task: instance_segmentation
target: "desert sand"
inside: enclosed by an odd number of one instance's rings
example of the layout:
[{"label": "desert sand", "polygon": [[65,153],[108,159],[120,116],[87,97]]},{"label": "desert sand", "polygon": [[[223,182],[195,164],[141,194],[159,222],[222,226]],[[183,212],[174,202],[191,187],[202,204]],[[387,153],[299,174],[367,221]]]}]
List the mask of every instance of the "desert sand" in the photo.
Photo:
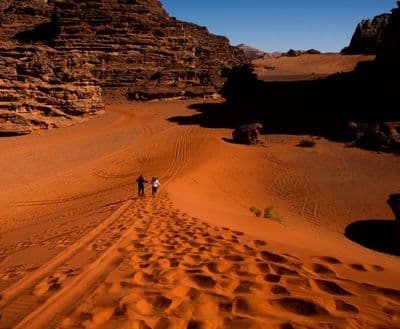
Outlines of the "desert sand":
[{"label": "desert sand", "polygon": [[[265,145],[251,147],[229,143],[231,128],[206,126],[203,115],[187,107],[201,100],[108,105],[105,114],[74,126],[56,130],[38,131],[28,136],[0,139],[1,174],[0,207],[1,234],[0,257],[0,328],[280,328],[400,328],[400,258],[368,249],[348,240],[343,234],[346,226],[358,220],[394,218],[386,203],[387,195],[399,190],[400,157],[345,147],[341,144],[315,137],[276,135],[263,136]],[[162,185],[159,195],[154,199],[146,186],[146,198],[137,198],[135,181],[140,172],[149,180],[153,174],[158,176]],[[250,210],[251,206],[262,209],[271,205],[280,220],[258,218]],[[302,138],[315,138],[316,146],[307,150],[296,146]]]},{"label": "desert sand", "polygon": [[258,77],[268,81],[282,81],[305,80],[309,80],[321,78],[337,73],[350,72],[354,70],[359,62],[364,61],[371,61],[376,57],[372,55],[344,55],[333,53],[329,54],[305,54],[295,57],[282,56],[278,57],[270,57],[263,59],[258,59],[253,61]]}]

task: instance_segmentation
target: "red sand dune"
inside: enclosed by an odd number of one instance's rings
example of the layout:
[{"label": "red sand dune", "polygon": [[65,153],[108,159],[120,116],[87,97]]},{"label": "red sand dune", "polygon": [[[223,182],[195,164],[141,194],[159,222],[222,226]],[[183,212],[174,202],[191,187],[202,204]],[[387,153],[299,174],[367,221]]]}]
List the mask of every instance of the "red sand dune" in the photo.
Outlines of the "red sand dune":
[{"label": "red sand dune", "polygon": [[282,57],[273,57],[252,61],[255,66],[257,75],[262,79],[267,80],[285,81],[296,80],[302,80],[322,78],[335,73],[348,72],[353,71],[358,63],[361,61],[371,61],[376,57],[371,55],[352,55],[330,54],[305,54],[300,56],[294,57],[280,56]]},{"label": "red sand dune", "polygon": [[[317,138],[315,148],[306,149],[295,146],[304,136],[264,136],[265,146],[249,147],[226,142],[221,138],[230,138],[231,129],[201,127],[197,125],[179,125],[166,119],[177,115],[191,116],[197,113],[187,108],[193,101],[165,101],[140,104],[121,104],[108,106],[106,113],[82,124],[58,130],[36,132],[30,136],[0,139],[0,167],[2,187],[0,191],[1,244],[0,255],[0,328],[344,328],[400,328],[400,258],[364,248],[346,239],[343,234],[345,227],[356,220],[393,217],[385,203],[387,195],[398,190],[400,157],[346,148],[340,144]],[[146,178],[158,175],[163,186],[158,197],[136,198],[135,178],[142,172]],[[249,211],[252,206],[262,209],[272,205],[282,222],[259,218]]]}]

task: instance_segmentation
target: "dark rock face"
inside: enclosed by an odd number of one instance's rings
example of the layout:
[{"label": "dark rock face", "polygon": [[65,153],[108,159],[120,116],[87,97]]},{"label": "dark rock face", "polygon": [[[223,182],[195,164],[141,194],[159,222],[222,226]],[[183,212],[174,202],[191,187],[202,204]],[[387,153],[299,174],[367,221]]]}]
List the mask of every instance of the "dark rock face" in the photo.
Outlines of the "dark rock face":
[{"label": "dark rock face", "polygon": [[11,126],[10,131],[19,127],[24,131],[31,129],[55,127],[73,122],[79,117],[93,114],[104,109],[102,95],[140,100],[174,97],[189,97],[214,94],[225,83],[221,73],[224,69],[248,62],[244,52],[230,45],[227,38],[210,34],[206,28],[176,20],[167,14],[158,0],[101,0],[91,1],[69,0],[25,0],[17,1],[5,0],[0,6],[0,126]]},{"label": "dark rock face", "polygon": [[353,141],[353,144],[367,149],[378,150],[384,151],[385,150],[400,150],[400,122],[367,123],[358,123],[352,122],[349,123],[350,133],[350,137]]},{"label": "dark rock face", "polygon": [[383,52],[384,35],[389,23],[391,14],[382,14],[372,19],[364,20],[360,23],[359,23],[351,40],[350,45],[342,50],[342,53],[349,54],[379,54]]},{"label": "dark rock face", "polygon": [[256,144],[259,142],[259,138],[262,127],[263,126],[259,123],[253,123],[251,124],[243,125],[239,127],[233,131],[233,138],[236,143],[245,144],[251,145]]},{"label": "dark rock face", "polygon": [[400,35],[400,2],[398,2],[398,8],[392,10],[392,14],[390,18],[384,34],[383,55],[379,60],[384,63],[386,67],[395,68],[395,75],[400,71]]},{"label": "dark rock face", "polygon": [[387,202],[388,204],[391,208],[395,216],[396,220],[400,221],[400,194],[391,194]]}]

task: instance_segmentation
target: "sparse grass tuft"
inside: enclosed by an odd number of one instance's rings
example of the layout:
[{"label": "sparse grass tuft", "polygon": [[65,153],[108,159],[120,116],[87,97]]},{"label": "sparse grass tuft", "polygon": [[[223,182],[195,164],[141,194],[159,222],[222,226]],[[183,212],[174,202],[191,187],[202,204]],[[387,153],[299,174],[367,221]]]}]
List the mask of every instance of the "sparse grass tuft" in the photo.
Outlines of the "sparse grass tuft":
[{"label": "sparse grass tuft", "polygon": [[276,214],[273,207],[271,206],[269,206],[265,208],[264,212],[264,216],[262,216],[266,219],[269,219],[278,223],[282,225],[286,225],[285,224],[281,217]]},{"label": "sparse grass tuft", "polygon": [[274,216],[274,208],[271,206],[269,206],[265,208],[264,213],[264,218],[268,219],[272,219]]},{"label": "sparse grass tuft", "polygon": [[262,213],[261,210],[253,206],[250,208],[250,211],[256,215],[257,217],[261,217]]},{"label": "sparse grass tuft", "polygon": [[310,148],[315,146],[316,144],[317,143],[313,140],[308,139],[305,139],[301,140],[297,146],[299,147]]}]

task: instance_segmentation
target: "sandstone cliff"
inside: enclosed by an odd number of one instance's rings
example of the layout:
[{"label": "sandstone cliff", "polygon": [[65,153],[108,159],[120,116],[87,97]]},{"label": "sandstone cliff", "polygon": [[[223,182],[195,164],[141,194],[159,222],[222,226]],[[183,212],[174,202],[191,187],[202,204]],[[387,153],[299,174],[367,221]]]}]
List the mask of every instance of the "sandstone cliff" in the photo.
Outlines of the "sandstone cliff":
[{"label": "sandstone cliff", "polygon": [[400,2],[398,2],[398,8],[393,9],[386,30],[385,28],[384,38],[383,51],[382,56],[378,58],[378,61],[383,62],[385,66],[389,68],[397,77],[400,70]]},{"label": "sandstone cliff", "polygon": [[5,0],[0,6],[0,133],[18,132],[23,133],[36,128],[45,128],[68,124],[80,117],[92,114],[103,109],[102,97],[125,97],[138,100],[171,97],[189,97],[215,93],[223,84],[222,71],[247,62],[247,58],[241,50],[231,46],[227,38],[210,34],[206,28],[177,20],[167,14],[158,0],[99,0],[93,1],[67,0],[25,0],[19,1]]},{"label": "sandstone cliff", "polygon": [[364,20],[360,23],[358,25],[354,33],[349,46],[343,49],[341,53],[350,54],[372,54],[372,55],[381,53],[383,50],[383,44],[384,34],[389,22],[391,14],[382,14],[372,19]]}]

